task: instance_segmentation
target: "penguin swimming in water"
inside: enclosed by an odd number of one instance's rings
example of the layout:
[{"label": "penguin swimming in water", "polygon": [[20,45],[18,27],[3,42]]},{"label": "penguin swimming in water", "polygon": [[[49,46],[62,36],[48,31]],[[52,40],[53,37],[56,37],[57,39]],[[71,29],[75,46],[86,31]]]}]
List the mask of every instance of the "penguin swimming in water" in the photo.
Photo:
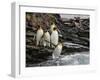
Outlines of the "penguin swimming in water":
[{"label": "penguin swimming in water", "polygon": [[59,58],[61,54],[63,45],[62,43],[58,43],[58,44],[54,50],[52,54],[52,58],[55,59]]},{"label": "penguin swimming in water", "polygon": [[43,46],[45,47],[46,46],[50,47],[50,34],[47,30],[44,34],[43,39],[44,37],[43,42]]},{"label": "penguin swimming in water", "polygon": [[43,31],[42,27],[40,25],[39,27],[36,34],[36,46],[40,45],[40,42],[44,32]]},{"label": "penguin swimming in water", "polygon": [[[54,27],[52,33],[51,32],[51,47],[54,48],[54,46],[55,45],[55,47],[58,43],[59,37],[58,36],[58,32],[56,27]],[[53,46],[52,44],[54,44]]]}]

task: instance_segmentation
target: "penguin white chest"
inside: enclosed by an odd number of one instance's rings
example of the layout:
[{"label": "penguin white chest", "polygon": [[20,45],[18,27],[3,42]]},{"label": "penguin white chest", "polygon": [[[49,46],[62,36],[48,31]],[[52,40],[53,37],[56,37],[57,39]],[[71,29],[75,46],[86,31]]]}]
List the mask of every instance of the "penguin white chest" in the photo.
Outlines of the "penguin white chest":
[{"label": "penguin white chest", "polygon": [[[56,30],[52,32],[51,37],[51,43],[55,45],[59,44],[58,43],[58,38],[59,40],[58,35],[58,31]],[[52,46],[53,46],[53,45],[52,44]]]},{"label": "penguin white chest", "polygon": [[37,31],[36,40],[36,45],[39,45],[41,39],[43,35],[43,31],[44,30],[40,29]]},{"label": "penguin white chest", "polygon": [[53,52],[52,56],[54,58],[52,59],[59,58],[60,55],[62,51],[62,45],[58,45]]},{"label": "penguin white chest", "polygon": [[49,32],[46,32],[44,35],[44,44],[42,45],[50,47],[50,36]]}]

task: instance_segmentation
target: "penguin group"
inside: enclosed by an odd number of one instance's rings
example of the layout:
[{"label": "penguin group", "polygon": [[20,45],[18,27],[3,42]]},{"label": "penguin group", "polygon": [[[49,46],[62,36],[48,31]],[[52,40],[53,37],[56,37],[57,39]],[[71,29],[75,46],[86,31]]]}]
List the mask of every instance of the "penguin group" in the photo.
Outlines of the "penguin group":
[{"label": "penguin group", "polygon": [[[62,48],[62,43],[59,42],[59,37],[57,28],[55,23],[53,23],[50,27],[50,29],[45,31],[43,30],[41,26],[39,26],[36,34],[36,46],[37,46],[41,45],[45,47],[49,47],[54,48],[54,50],[52,54],[52,58],[54,59],[59,58],[60,54],[61,56]],[[49,32],[49,30],[50,30],[50,31]]]}]

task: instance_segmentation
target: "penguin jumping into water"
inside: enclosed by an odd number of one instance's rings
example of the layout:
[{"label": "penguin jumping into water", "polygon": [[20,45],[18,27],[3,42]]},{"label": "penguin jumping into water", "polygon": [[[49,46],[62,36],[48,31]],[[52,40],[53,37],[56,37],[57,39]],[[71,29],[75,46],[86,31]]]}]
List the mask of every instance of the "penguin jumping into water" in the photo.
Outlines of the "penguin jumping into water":
[{"label": "penguin jumping into water", "polygon": [[40,25],[39,27],[36,34],[36,46],[40,45],[40,42],[44,32],[43,31],[42,27]]},{"label": "penguin jumping into water", "polygon": [[[58,43],[59,37],[58,36],[58,32],[56,27],[54,27],[52,32],[51,35],[51,43],[52,43],[51,45],[52,48],[54,48],[54,46],[55,45],[55,47]],[[53,46],[52,44],[53,44],[54,44]]]},{"label": "penguin jumping into water", "polygon": [[50,47],[50,34],[47,30],[44,34],[43,39],[43,46],[45,47],[46,46]]},{"label": "penguin jumping into water", "polygon": [[63,45],[62,43],[58,43],[58,44],[54,50],[52,54],[52,58],[55,59],[59,58],[61,54]]}]

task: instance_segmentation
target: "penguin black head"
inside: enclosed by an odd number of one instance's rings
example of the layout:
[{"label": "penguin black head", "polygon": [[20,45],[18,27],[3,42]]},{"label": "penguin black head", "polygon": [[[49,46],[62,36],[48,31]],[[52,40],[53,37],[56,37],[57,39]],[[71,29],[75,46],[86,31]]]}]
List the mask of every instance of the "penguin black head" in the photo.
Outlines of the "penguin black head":
[{"label": "penguin black head", "polygon": [[53,22],[51,22],[51,25],[56,24]]},{"label": "penguin black head", "polygon": [[54,27],[53,29],[54,31],[57,30],[57,27]]},{"label": "penguin black head", "polygon": [[64,45],[64,40],[61,38],[59,38],[59,40],[58,44],[62,44],[63,47]]},{"label": "penguin black head", "polygon": [[41,29],[41,26],[39,25],[37,25],[38,29]]},{"label": "penguin black head", "polygon": [[44,31],[44,33],[48,32],[48,28],[45,28]]},{"label": "penguin black head", "polygon": [[46,30],[44,30],[44,33],[49,32]]}]

